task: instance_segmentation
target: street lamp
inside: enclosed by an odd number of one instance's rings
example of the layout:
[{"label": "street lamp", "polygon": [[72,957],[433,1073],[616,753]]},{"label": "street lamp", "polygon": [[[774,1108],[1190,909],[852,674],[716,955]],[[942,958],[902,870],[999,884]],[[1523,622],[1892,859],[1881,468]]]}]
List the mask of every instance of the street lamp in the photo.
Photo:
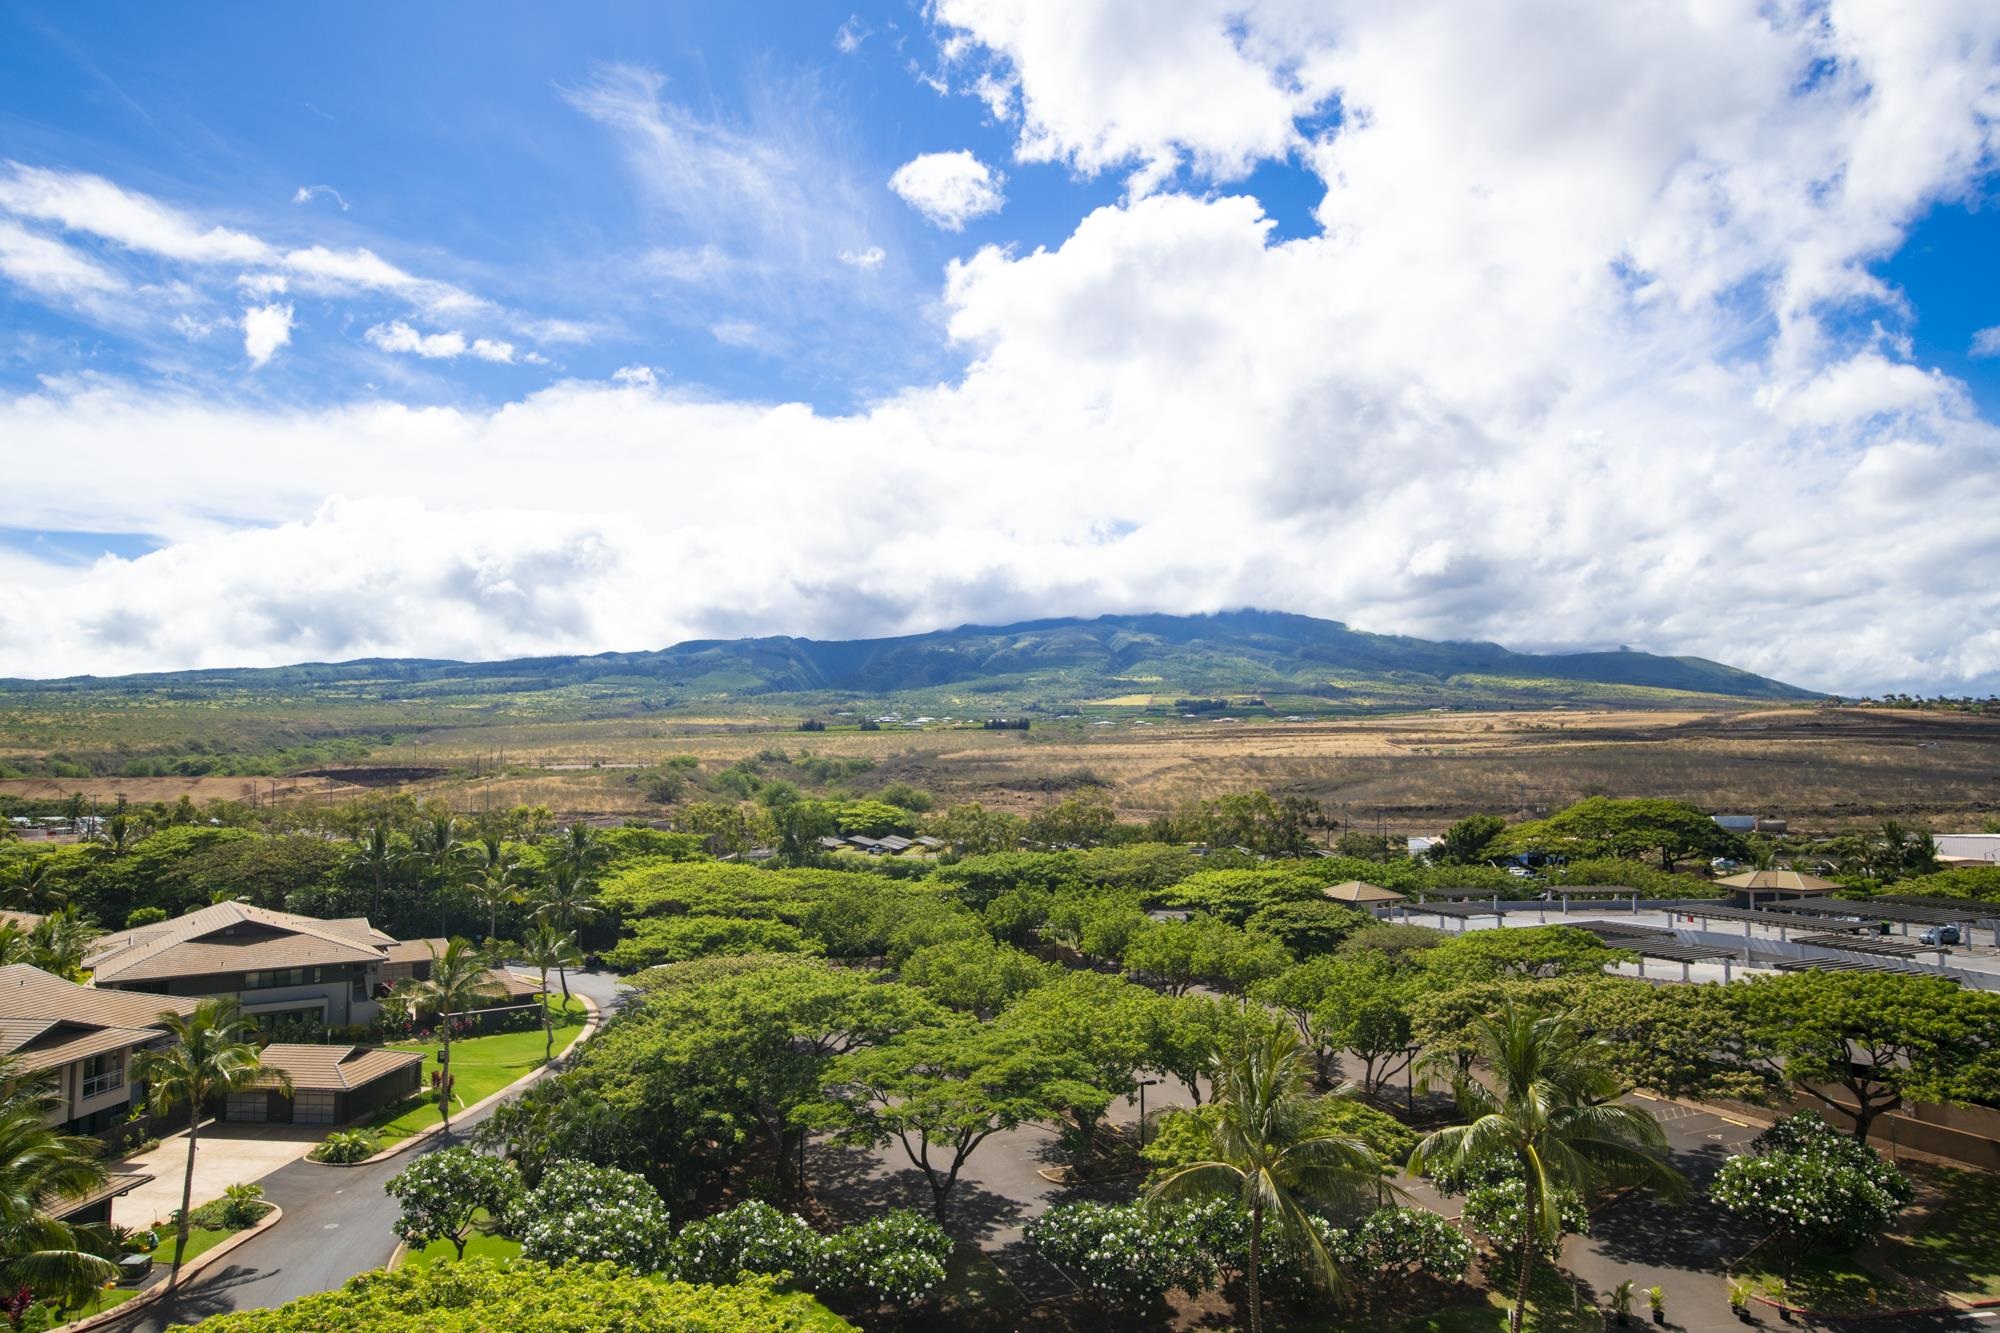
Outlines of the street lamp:
[{"label": "street lamp", "polygon": [[1145,1091],[1147,1087],[1159,1085],[1160,1079],[1145,1079],[1138,1082],[1138,1095],[1139,1117],[1138,1127],[1139,1147],[1143,1149],[1145,1141],[1146,1126],[1145,1107]]}]

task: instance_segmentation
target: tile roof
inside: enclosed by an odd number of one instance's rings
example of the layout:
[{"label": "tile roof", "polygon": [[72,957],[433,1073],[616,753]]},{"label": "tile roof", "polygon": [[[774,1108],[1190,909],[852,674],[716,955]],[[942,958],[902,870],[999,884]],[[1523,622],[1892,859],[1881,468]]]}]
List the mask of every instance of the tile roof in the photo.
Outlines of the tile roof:
[{"label": "tile roof", "polygon": [[190,1015],[202,1001],[197,997],[177,997],[99,989],[70,982],[24,963],[0,967],[0,1022],[27,1020],[48,1023],[67,1022],[96,1027],[133,1029],[155,1027],[163,1010]]},{"label": "tile roof", "polygon": [[352,1091],[424,1060],[423,1053],[354,1046],[273,1043],[262,1049],[262,1064],[283,1071],[290,1077],[294,1091]]},{"label": "tile roof", "polygon": [[9,910],[0,910],[0,923],[10,923],[23,932],[32,931],[44,918],[41,914]]},{"label": "tile roof", "polygon": [[1324,889],[1324,896],[1332,901],[1354,905],[1363,905],[1404,901],[1406,896],[1401,893],[1361,881],[1350,880]]},{"label": "tile roof", "polygon": [[166,921],[104,936],[93,943],[85,961],[100,984],[312,965],[383,961],[387,938],[358,919],[332,922],[260,908],[240,902],[224,902]]},{"label": "tile roof", "polygon": [[391,964],[413,964],[433,961],[433,950],[441,957],[449,942],[443,938],[393,941],[388,947],[386,961]]}]

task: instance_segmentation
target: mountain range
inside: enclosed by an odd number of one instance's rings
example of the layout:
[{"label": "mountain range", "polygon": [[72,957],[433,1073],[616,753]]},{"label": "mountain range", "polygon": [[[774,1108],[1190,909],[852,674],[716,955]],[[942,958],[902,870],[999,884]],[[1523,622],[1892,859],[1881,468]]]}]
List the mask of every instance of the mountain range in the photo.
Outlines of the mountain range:
[{"label": "mountain range", "polygon": [[661,650],[482,662],[376,658],[337,663],[0,682],[0,695],[150,695],[180,700],[313,693],[383,702],[571,691],[583,712],[601,713],[626,704],[648,708],[794,697],[800,705],[883,698],[1013,707],[1171,703],[1177,696],[1259,696],[1272,707],[1373,708],[1420,706],[1510,706],[1572,702],[1666,703],[1691,697],[1782,702],[1816,698],[1812,692],[1709,660],[1629,651],[1541,654],[1516,652],[1494,643],[1442,641],[1367,633],[1334,621],[1270,611],[1246,610],[1202,615],[1140,614],[962,627],[894,638],[825,641],[787,636],[683,642]]}]

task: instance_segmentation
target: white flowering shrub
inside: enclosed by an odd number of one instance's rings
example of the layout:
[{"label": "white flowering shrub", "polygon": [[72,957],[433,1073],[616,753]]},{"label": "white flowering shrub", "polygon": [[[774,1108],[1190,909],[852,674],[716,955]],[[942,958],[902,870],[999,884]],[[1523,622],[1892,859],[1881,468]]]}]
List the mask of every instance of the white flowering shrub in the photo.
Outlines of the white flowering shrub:
[{"label": "white flowering shrub", "polygon": [[1444,1217],[1424,1209],[1392,1206],[1379,1208],[1355,1226],[1336,1234],[1332,1252],[1366,1285],[1386,1285],[1400,1278],[1426,1275],[1454,1281],[1464,1276],[1475,1250],[1468,1237]]},{"label": "white flowering shrub", "polygon": [[1828,1126],[1817,1114],[1808,1110],[1781,1121],[1752,1141],[1751,1153],[1728,1159],[1711,1187],[1711,1198],[1729,1212],[1755,1220],[1785,1241],[1796,1246],[1852,1248],[1878,1235],[1913,1199],[1916,1192],[1900,1170],[1867,1145]]},{"label": "white flowering shrub", "polygon": [[640,1272],[656,1272],[666,1266],[670,1257],[671,1225],[668,1210],[656,1190],[641,1175],[578,1161],[563,1161],[549,1167],[536,1187],[526,1193],[516,1207],[517,1233],[524,1256],[553,1264],[575,1261],[609,1261]]},{"label": "white flowering shrub", "polygon": [[438,1240],[450,1240],[460,1256],[481,1211],[504,1223],[512,1214],[520,1194],[520,1181],[514,1168],[505,1161],[459,1146],[423,1155],[385,1184],[385,1191],[399,1202],[401,1212],[392,1229],[409,1246],[420,1249]]},{"label": "white flowering shrub", "polygon": [[1215,1284],[1219,1262],[1229,1262],[1245,1245],[1241,1210],[1227,1200],[1208,1203],[1152,1210],[1136,1205],[1069,1204],[1056,1206],[1028,1225],[1027,1236],[1036,1249],[1107,1303],[1123,1309],[1151,1305],[1175,1287],[1194,1297]]},{"label": "white flowering shrub", "polygon": [[688,1224],[673,1241],[669,1271],[679,1280],[720,1285],[735,1283],[742,1272],[775,1276],[790,1274],[807,1285],[818,1285],[825,1242],[800,1216],[784,1213],[764,1202],[749,1202],[714,1216]]},{"label": "white flowering shrub", "polygon": [[842,1230],[823,1242],[821,1273],[817,1284],[823,1289],[835,1286],[902,1306],[914,1306],[935,1295],[943,1282],[954,1243],[940,1225],[909,1210],[898,1209]]},{"label": "white flowering shrub", "polygon": [[[1526,1213],[1526,1183],[1519,1175],[1509,1175],[1467,1188],[1462,1214],[1464,1224],[1492,1240],[1497,1250],[1517,1254],[1531,1228]],[[1552,1242],[1546,1235],[1536,1235],[1537,1248],[1552,1259],[1559,1251],[1563,1235],[1588,1235],[1590,1217],[1582,1199],[1574,1190],[1558,1187],[1554,1193],[1559,1219],[1559,1232]]]}]

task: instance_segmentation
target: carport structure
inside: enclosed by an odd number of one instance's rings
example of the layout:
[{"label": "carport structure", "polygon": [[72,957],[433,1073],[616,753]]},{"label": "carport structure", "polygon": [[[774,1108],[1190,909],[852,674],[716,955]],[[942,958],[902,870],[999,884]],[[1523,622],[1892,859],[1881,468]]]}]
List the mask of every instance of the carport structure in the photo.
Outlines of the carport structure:
[{"label": "carport structure", "polygon": [[1608,947],[1624,950],[1638,955],[1638,969],[1640,977],[1647,977],[1646,961],[1650,959],[1681,963],[1683,982],[1692,981],[1691,965],[1698,962],[1721,962],[1724,982],[1732,979],[1731,973],[1735,958],[1733,950],[1710,945],[1689,944],[1680,941],[1672,931],[1656,927],[1594,922],[1580,923],[1579,927],[1595,935]]},{"label": "carport structure", "polygon": [[[1911,926],[1953,925],[1959,927],[1968,943],[1975,924],[1993,924],[1995,917],[1970,900],[1961,900],[1947,906],[1901,902],[1888,898],[1871,898],[1863,900],[1827,900],[1773,905],[1768,911],[1832,923],[1851,918],[1866,923],[1886,921],[1901,927],[1901,934],[1909,936]],[[1996,934],[1996,943],[2000,943],[2000,934]]]}]

